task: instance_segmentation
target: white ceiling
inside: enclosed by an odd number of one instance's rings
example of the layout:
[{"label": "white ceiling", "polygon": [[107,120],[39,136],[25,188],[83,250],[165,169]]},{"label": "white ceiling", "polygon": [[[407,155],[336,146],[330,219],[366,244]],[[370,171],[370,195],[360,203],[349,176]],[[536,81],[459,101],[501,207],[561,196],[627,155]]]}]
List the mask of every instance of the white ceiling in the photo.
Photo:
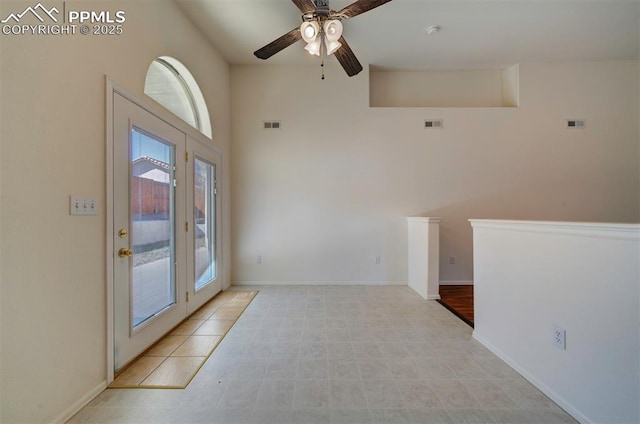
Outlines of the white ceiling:
[{"label": "white ceiling", "polygon": [[[382,68],[403,70],[493,68],[524,62],[555,61],[585,61],[638,59],[640,55],[640,0],[505,0],[497,1],[475,0],[393,0],[385,5],[344,22],[344,35],[360,62]],[[301,14],[291,0],[175,0],[212,43],[231,64],[290,63],[314,63],[318,60],[304,52],[303,41],[293,45],[265,61],[255,58],[253,52],[302,23]],[[330,0],[331,9],[339,10],[354,0]],[[436,35],[428,36],[425,29],[431,25],[440,25],[443,29]]]}]

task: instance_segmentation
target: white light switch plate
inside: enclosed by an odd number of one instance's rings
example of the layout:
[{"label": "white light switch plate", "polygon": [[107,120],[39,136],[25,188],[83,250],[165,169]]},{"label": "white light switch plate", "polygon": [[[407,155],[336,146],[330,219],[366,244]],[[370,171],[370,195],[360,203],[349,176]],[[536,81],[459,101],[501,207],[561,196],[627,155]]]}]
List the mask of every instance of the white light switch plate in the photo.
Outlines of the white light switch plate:
[{"label": "white light switch plate", "polygon": [[70,196],[70,215],[97,215],[97,199],[93,197]]}]

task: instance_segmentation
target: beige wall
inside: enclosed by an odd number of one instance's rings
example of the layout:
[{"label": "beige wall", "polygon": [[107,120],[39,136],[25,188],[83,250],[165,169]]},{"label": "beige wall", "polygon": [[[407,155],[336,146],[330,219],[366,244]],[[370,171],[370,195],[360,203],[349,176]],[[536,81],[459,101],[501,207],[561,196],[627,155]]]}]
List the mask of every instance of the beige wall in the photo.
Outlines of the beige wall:
[{"label": "beige wall", "polygon": [[[61,418],[106,380],[106,314],[105,105],[105,75],[140,98],[148,65],[158,55],[174,56],[187,66],[200,85],[210,109],[216,146],[229,157],[229,67],[171,1],[99,1],[67,3],[67,7],[88,10],[125,10],[124,36],[1,36],[1,131],[0,284],[1,313],[0,320],[0,422],[47,422]],[[99,216],[74,217],[69,215],[69,194],[98,197]],[[7,2],[0,2],[0,15],[21,11],[34,2]],[[223,232],[229,234],[228,188]],[[229,181],[229,165],[225,163],[225,181]],[[228,284],[230,267],[227,262],[225,280]],[[224,249],[229,250],[228,236]]]},{"label": "beige wall", "polygon": [[[640,215],[638,101],[638,62],[612,62],[545,64],[520,64],[520,108],[368,108],[369,83],[366,70],[356,78],[346,79],[341,70],[329,67],[326,81],[319,80],[319,67],[266,67],[232,66],[232,211],[233,282],[262,282],[392,283],[407,282],[406,215],[442,216],[440,281],[472,281],[472,233],[468,218],[588,221],[638,222]],[[444,119],[444,130],[424,130],[424,119]],[[587,128],[579,131],[565,128],[569,118],[585,119]],[[263,130],[262,121],[281,120],[281,130]],[[455,265],[449,265],[449,256],[455,256]],[[375,265],[376,256],[381,256],[381,265]]]},{"label": "beige wall", "polygon": [[457,70],[419,71],[396,71],[376,70],[372,69],[369,75],[370,83],[370,106],[375,107],[497,107],[503,106],[503,87],[508,81],[503,82],[503,69]]}]

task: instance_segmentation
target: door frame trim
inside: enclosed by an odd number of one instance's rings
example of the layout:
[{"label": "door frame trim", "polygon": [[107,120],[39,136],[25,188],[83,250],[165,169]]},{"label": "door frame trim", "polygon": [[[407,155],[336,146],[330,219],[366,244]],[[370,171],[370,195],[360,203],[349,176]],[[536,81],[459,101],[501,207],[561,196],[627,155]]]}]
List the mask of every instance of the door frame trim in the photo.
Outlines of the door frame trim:
[{"label": "door frame trim", "polygon": [[[114,156],[113,109],[114,105],[113,96],[117,93],[127,100],[190,137],[212,149],[220,156],[222,162],[220,166],[221,176],[224,168],[224,153],[213,144],[209,138],[176,116],[160,107],[156,106],[155,102],[140,99],[115,82],[107,74],[105,78],[106,112],[105,145],[106,151],[106,197],[105,201],[106,217],[106,286],[107,338],[106,342],[107,354],[107,385],[114,381],[115,347],[114,322],[114,274],[113,270],[115,257],[113,236],[114,232],[114,191],[113,176]],[[219,236],[221,241],[223,247],[225,235],[222,226],[224,210],[225,206],[221,205],[221,219]],[[223,266],[224,262],[223,257],[223,249],[219,253],[219,275],[224,275]]]}]

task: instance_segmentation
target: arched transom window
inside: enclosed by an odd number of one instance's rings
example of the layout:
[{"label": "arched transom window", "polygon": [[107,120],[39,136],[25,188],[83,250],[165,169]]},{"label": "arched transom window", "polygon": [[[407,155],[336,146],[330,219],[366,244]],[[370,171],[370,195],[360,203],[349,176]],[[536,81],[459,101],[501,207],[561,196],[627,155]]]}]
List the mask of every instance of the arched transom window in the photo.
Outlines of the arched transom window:
[{"label": "arched transom window", "polygon": [[163,56],[154,60],[149,67],[145,81],[144,93],[153,99],[183,120],[210,138],[212,138],[212,132],[209,114],[202,92],[192,75],[184,65],[176,59],[167,56]]}]

